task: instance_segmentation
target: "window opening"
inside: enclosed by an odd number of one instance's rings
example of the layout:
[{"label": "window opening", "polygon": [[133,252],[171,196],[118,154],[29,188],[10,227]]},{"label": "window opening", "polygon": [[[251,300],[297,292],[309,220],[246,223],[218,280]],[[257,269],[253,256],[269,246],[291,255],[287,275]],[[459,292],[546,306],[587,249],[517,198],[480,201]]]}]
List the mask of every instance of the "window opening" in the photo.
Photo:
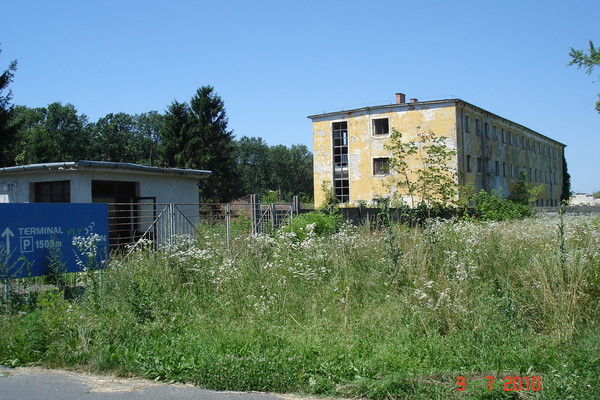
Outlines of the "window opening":
[{"label": "window opening", "polygon": [[333,147],[333,154],[334,158],[333,163],[333,169],[334,195],[340,202],[344,203],[349,202],[349,180],[348,157],[348,132],[347,121],[340,122],[336,122],[332,124]]},{"label": "window opening", "polygon": [[34,184],[35,198],[35,203],[70,203],[70,181],[65,181],[38,182]]},{"label": "window opening", "polygon": [[378,119],[373,119],[373,133],[376,135],[385,135],[389,134],[389,119],[387,118],[382,118]]},{"label": "window opening", "polygon": [[373,174],[376,175],[384,175],[389,174],[390,170],[389,163],[389,158],[374,158],[373,161]]}]

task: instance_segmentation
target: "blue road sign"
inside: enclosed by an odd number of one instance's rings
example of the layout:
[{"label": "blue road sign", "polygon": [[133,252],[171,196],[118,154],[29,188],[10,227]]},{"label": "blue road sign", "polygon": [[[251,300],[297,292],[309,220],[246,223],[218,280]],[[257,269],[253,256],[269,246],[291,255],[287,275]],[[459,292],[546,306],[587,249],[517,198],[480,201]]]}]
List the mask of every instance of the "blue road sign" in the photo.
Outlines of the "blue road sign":
[{"label": "blue road sign", "polygon": [[11,204],[0,204],[0,278],[17,278],[46,275],[50,272],[77,272],[86,269],[102,268],[108,256],[108,204],[54,203],[15,203]]}]

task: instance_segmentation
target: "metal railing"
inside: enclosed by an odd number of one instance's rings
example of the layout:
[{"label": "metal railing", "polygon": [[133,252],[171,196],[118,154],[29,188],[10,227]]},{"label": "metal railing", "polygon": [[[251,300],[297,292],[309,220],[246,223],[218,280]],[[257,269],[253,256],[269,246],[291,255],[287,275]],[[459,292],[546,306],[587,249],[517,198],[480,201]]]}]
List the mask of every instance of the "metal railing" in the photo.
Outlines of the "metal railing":
[{"label": "metal railing", "polygon": [[111,248],[117,248],[127,245],[131,246],[145,241],[157,247],[171,244],[174,238],[181,235],[196,236],[202,240],[220,241],[230,249],[233,237],[244,235],[273,233],[297,214],[293,203],[277,204],[243,203],[202,203],[198,204],[186,203],[163,203],[139,202],[137,203],[109,203],[109,239]]}]

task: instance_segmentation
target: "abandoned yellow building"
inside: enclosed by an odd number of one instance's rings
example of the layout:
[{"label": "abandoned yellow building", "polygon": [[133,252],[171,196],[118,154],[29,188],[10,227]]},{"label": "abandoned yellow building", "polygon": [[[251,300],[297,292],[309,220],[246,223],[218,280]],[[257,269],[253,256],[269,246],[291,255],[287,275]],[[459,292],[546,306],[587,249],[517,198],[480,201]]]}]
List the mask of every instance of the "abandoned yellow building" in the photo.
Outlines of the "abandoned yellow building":
[{"label": "abandoned yellow building", "polygon": [[[321,205],[326,199],[326,190],[331,190],[334,196],[342,203],[372,202],[380,198],[389,197],[396,192],[394,172],[389,169],[391,151],[385,147],[390,144],[390,136],[393,129],[402,133],[402,140],[414,141],[419,133],[429,133],[443,138],[447,148],[455,150],[449,165],[454,180],[460,185],[471,183],[478,190],[500,190],[503,195],[507,196],[524,171],[530,184],[543,187],[536,201],[536,206],[555,206],[559,204],[562,191],[563,177],[564,144],[516,123],[459,99],[424,101],[413,99],[407,102],[404,94],[396,93],[396,102],[392,104],[332,112],[309,116],[312,121],[314,162],[314,187],[315,205]],[[418,163],[417,159],[407,159],[410,171],[412,163]],[[406,193],[399,194],[409,204]]]}]

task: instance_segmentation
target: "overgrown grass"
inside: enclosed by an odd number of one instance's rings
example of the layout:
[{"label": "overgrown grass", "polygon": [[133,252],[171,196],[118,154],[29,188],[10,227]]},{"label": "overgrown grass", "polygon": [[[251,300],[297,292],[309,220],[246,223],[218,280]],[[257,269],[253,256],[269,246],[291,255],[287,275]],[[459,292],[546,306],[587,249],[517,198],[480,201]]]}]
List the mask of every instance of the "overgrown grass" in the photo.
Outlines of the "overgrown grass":
[{"label": "overgrown grass", "polygon": [[[4,332],[0,337],[0,362],[6,365],[37,365],[72,368],[191,383],[214,389],[271,391],[381,399],[600,399],[600,337],[599,324],[600,272],[600,219],[566,217],[561,236],[557,217],[498,223],[432,221],[421,228],[408,228],[398,224],[383,230],[345,226],[333,236],[317,236],[309,230],[301,241],[293,233],[237,239],[231,253],[213,243],[182,238],[173,247],[161,252],[137,251],[126,257],[113,257],[100,286],[76,301],[65,301],[59,292],[42,293],[33,312],[0,315]],[[541,377],[542,391],[503,391],[504,376]],[[457,391],[457,377],[466,377],[467,391]],[[493,390],[488,390],[488,375],[497,378]]]}]

